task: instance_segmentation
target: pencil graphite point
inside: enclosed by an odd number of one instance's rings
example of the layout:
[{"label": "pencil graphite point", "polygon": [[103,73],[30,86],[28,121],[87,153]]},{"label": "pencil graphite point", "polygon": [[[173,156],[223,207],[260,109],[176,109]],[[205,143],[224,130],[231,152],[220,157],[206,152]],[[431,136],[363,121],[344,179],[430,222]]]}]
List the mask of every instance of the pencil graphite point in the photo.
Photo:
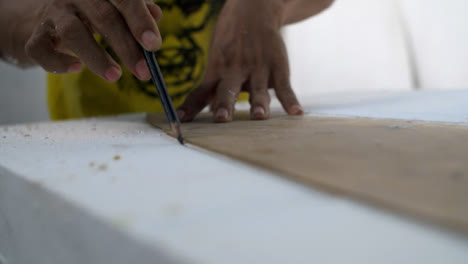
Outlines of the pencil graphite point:
[{"label": "pencil graphite point", "polygon": [[176,137],[180,144],[184,145],[183,138],[181,133],[180,126],[177,122],[173,122],[175,123],[171,123],[171,129],[174,134],[175,138]]},{"label": "pencil graphite point", "polygon": [[184,145],[184,143],[183,138],[181,134],[179,134],[177,138],[180,144]]}]

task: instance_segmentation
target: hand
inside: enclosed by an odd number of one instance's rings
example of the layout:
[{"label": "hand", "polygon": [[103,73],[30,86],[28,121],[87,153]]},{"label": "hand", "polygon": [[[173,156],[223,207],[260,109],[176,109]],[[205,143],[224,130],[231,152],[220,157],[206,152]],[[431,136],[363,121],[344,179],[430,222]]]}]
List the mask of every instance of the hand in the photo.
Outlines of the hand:
[{"label": "hand", "polygon": [[280,28],[284,20],[282,16],[283,0],[227,0],[220,14],[213,33],[207,69],[204,78],[201,83],[188,97],[184,103],[178,110],[179,119],[184,122],[190,121],[206,106],[211,103],[215,122],[227,122],[231,121],[237,99],[240,92],[245,91],[250,93],[251,119],[258,120],[268,119],[270,112],[269,106],[270,98],[267,88],[273,88],[285,111],[291,115],[302,115],[303,111],[290,85],[288,60],[285,46],[280,33]]},{"label": "hand", "polygon": [[118,80],[122,73],[122,69],[103,48],[99,46],[93,37],[93,33],[99,33],[112,48],[124,65],[138,78],[142,80],[147,80],[151,77],[143,56],[139,43],[148,50],[156,51],[161,45],[161,37],[156,23],[162,16],[161,9],[150,0],[54,0],[50,1],[43,1],[35,28],[25,44],[25,53],[48,72],[58,73],[80,72],[83,62],[93,72],[110,82]]}]

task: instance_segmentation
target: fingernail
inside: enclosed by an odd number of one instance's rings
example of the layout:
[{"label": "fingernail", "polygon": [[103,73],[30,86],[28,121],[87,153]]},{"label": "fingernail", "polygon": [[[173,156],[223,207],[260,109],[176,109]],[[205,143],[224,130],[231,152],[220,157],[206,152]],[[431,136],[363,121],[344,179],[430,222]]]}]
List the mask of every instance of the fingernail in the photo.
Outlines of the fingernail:
[{"label": "fingernail", "polygon": [[78,63],[75,63],[70,66],[69,65],[68,72],[71,73],[76,73],[81,71],[82,69],[82,63],[76,62]]},{"label": "fingernail", "polygon": [[265,111],[263,107],[259,106],[258,106],[254,107],[254,108],[252,112],[252,115],[253,119],[264,119],[265,115]]},{"label": "fingernail", "polygon": [[122,71],[121,73],[121,69],[115,66],[112,66],[104,75],[106,80],[110,82],[114,82],[118,80],[120,78]]},{"label": "fingernail", "polygon": [[179,119],[182,120],[183,120],[183,119],[185,116],[185,112],[181,110],[177,110],[177,114]]},{"label": "fingernail", "polygon": [[154,50],[158,48],[160,44],[160,41],[158,37],[151,31],[145,31],[142,35],[142,40],[143,44],[147,50]]},{"label": "fingernail", "polygon": [[303,115],[304,113],[302,107],[299,105],[294,105],[290,107],[289,114],[294,115]]},{"label": "fingernail", "polygon": [[142,80],[149,80],[151,77],[151,75],[148,67],[145,60],[143,59],[142,59],[135,65],[137,77]]},{"label": "fingernail", "polygon": [[220,108],[216,111],[215,120],[218,121],[228,121],[228,116],[229,114],[227,109],[225,108]]}]

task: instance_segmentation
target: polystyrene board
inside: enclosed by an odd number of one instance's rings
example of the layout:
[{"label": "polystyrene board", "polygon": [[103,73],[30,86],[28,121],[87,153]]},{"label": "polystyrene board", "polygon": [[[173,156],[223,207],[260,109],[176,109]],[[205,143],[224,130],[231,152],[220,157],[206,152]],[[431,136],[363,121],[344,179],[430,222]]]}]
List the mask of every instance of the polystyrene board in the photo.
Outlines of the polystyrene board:
[{"label": "polystyrene board", "polygon": [[144,123],[143,115],[33,124],[22,126],[0,127],[0,249],[6,263],[42,264],[59,263],[265,263],[346,263],[466,263],[468,258],[467,239],[378,210],[335,196],[302,187],[277,176],[216,155],[189,147],[182,147],[173,139]]}]

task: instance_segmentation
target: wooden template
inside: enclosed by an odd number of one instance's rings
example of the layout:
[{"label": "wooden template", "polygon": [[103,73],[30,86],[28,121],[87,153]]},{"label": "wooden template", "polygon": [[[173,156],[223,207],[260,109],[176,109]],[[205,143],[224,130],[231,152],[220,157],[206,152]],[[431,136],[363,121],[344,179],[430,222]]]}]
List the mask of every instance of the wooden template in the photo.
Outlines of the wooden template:
[{"label": "wooden template", "polygon": [[[210,115],[203,115],[191,123],[182,124],[182,132],[187,142],[208,150],[222,154],[272,171],[296,181],[318,187],[334,193],[347,196],[436,223],[468,233],[468,126],[395,120],[380,120],[364,118],[346,118],[315,116],[293,117],[277,115],[266,121],[249,121],[247,113],[239,113],[234,122],[222,124],[213,124]],[[148,120],[151,124],[160,128],[168,128],[164,115],[148,114]]]}]

